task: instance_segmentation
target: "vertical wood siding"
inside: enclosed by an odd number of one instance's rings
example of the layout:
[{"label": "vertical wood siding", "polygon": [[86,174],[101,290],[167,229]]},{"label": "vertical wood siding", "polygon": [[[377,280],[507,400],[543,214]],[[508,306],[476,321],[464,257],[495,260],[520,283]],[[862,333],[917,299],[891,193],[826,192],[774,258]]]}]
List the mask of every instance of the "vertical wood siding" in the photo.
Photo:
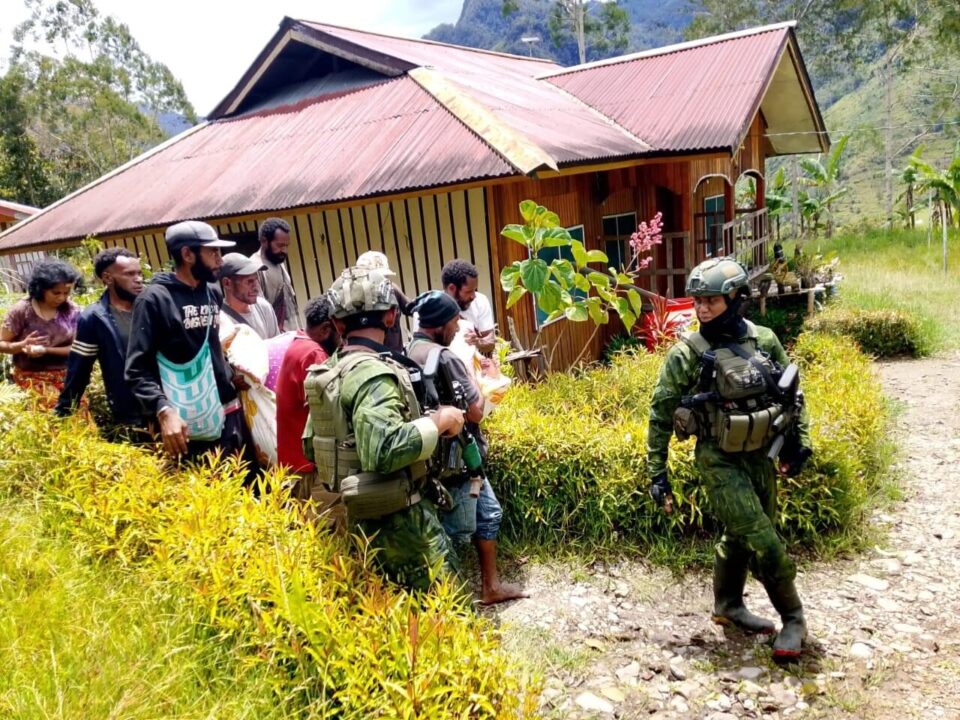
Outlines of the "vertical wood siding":
[{"label": "vertical wood siding", "polygon": [[[408,296],[412,297],[427,290],[441,288],[440,272],[444,264],[455,258],[471,260],[479,269],[479,290],[493,297],[493,272],[489,253],[485,193],[483,187],[449,193],[428,194],[404,200],[387,201],[346,208],[320,209],[312,212],[278,213],[291,227],[291,242],[288,254],[288,267],[301,309],[312,299],[326,291],[346,266],[354,264],[358,256],[369,249],[386,253],[397,282]],[[136,253],[155,270],[168,269],[169,259],[162,232],[104,240],[104,246],[124,246]],[[220,234],[258,232],[259,224],[253,220],[237,220],[213,224]]]}]

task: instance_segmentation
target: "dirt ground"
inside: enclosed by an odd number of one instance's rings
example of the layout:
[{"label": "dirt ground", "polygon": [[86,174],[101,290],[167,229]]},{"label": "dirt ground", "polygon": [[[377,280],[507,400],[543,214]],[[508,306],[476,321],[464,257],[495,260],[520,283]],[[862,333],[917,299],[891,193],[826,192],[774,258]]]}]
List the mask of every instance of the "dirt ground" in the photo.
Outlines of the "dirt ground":
[{"label": "dirt ground", "polygon": [[[740,718],[844,718],[871,719],[960,718],[960,469],[960,353],[940,358],[879,363],[877,368],[887,393],[900,409],[896,420],[904,498],[893,507],[876,513],[870,521],[881,530],[881,544],[849,560],[817,563],[801,568],[798,583],[812,634],[800,664],[786,671],[773,664],[767,642],[716,626],[709,621],[712,599],[708,574],[695,572],[678,581],[661,569],[633,562],[597,567],[538,565],[526,568],[526,583],[532,597],[489,612],[503,628],[507,645],[528,658],[547,678],[542,704],[545,717],[698,718],[721,720]],[[761,587],[751,579],[746,600],[751,609],[775,617]]]}]

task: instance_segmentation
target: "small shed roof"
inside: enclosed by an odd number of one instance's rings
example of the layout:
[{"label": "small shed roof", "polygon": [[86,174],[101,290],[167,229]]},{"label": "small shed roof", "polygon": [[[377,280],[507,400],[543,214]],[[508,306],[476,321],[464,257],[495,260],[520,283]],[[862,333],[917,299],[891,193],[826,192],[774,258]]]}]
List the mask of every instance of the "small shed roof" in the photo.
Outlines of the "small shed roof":
[{"label": "small shed roof", "polygon": [[6,200],[0,199],[0,222],[7,222],[18,221],[39,212],[39,208]]},{"label": "small shed roof", "polygon": [[[737,147],[789,54],[786,102],[804,100],[795,87],[807,81],[790,27],[777,26],[564,70],[552,62],[284,18],[277,33],[207,121],[166,142],[0,234],[0,252],[158,227],[188,218],[220,218],[337,202],[644,156]],[[815,103],[790,111],[822,127]]]}]

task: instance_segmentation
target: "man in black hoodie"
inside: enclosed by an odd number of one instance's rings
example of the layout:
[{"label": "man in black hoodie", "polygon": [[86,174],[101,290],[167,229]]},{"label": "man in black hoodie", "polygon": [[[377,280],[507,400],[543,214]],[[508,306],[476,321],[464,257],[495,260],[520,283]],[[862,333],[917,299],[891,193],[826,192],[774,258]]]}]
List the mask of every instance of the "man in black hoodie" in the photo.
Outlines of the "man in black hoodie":
[{"label": "man in black hoodie", "polygon": [[165,234],[166,245],[175,265],[174,272],[157,273],[134,303],[131,335],[126,358],[125,377],[148,417],[157,419],[165,451],[170,457],[195,456],[219,446],[226,452],[239,451],[243,443],[243,420],[231,372],[222,352],[218,332],[220,310],[223,300],[221,292],[215,285],[222,263],[221,248],[233,247],[236,243],[219,239],[213,227],[200,221],[185,221],[169,227]]}]

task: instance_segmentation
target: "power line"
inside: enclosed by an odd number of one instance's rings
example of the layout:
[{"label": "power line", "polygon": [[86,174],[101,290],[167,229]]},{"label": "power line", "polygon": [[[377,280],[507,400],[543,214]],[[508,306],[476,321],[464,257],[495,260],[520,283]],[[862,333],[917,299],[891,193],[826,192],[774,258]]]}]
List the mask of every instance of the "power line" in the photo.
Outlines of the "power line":
[{"label": "power line", "polygon": [[825,135],[829,133],[838,134],[851,134],[875,131],[924,128],[929,127],[937,127],[947,125],[960,125],[960,120],[945,121],[926,123],[909,124],[890,126],[862,126],[857,128],[845,130],[835,129],[827,131],[803,131],[772,133],[765,133],[765,137],[773,137],[803,135]]}]

